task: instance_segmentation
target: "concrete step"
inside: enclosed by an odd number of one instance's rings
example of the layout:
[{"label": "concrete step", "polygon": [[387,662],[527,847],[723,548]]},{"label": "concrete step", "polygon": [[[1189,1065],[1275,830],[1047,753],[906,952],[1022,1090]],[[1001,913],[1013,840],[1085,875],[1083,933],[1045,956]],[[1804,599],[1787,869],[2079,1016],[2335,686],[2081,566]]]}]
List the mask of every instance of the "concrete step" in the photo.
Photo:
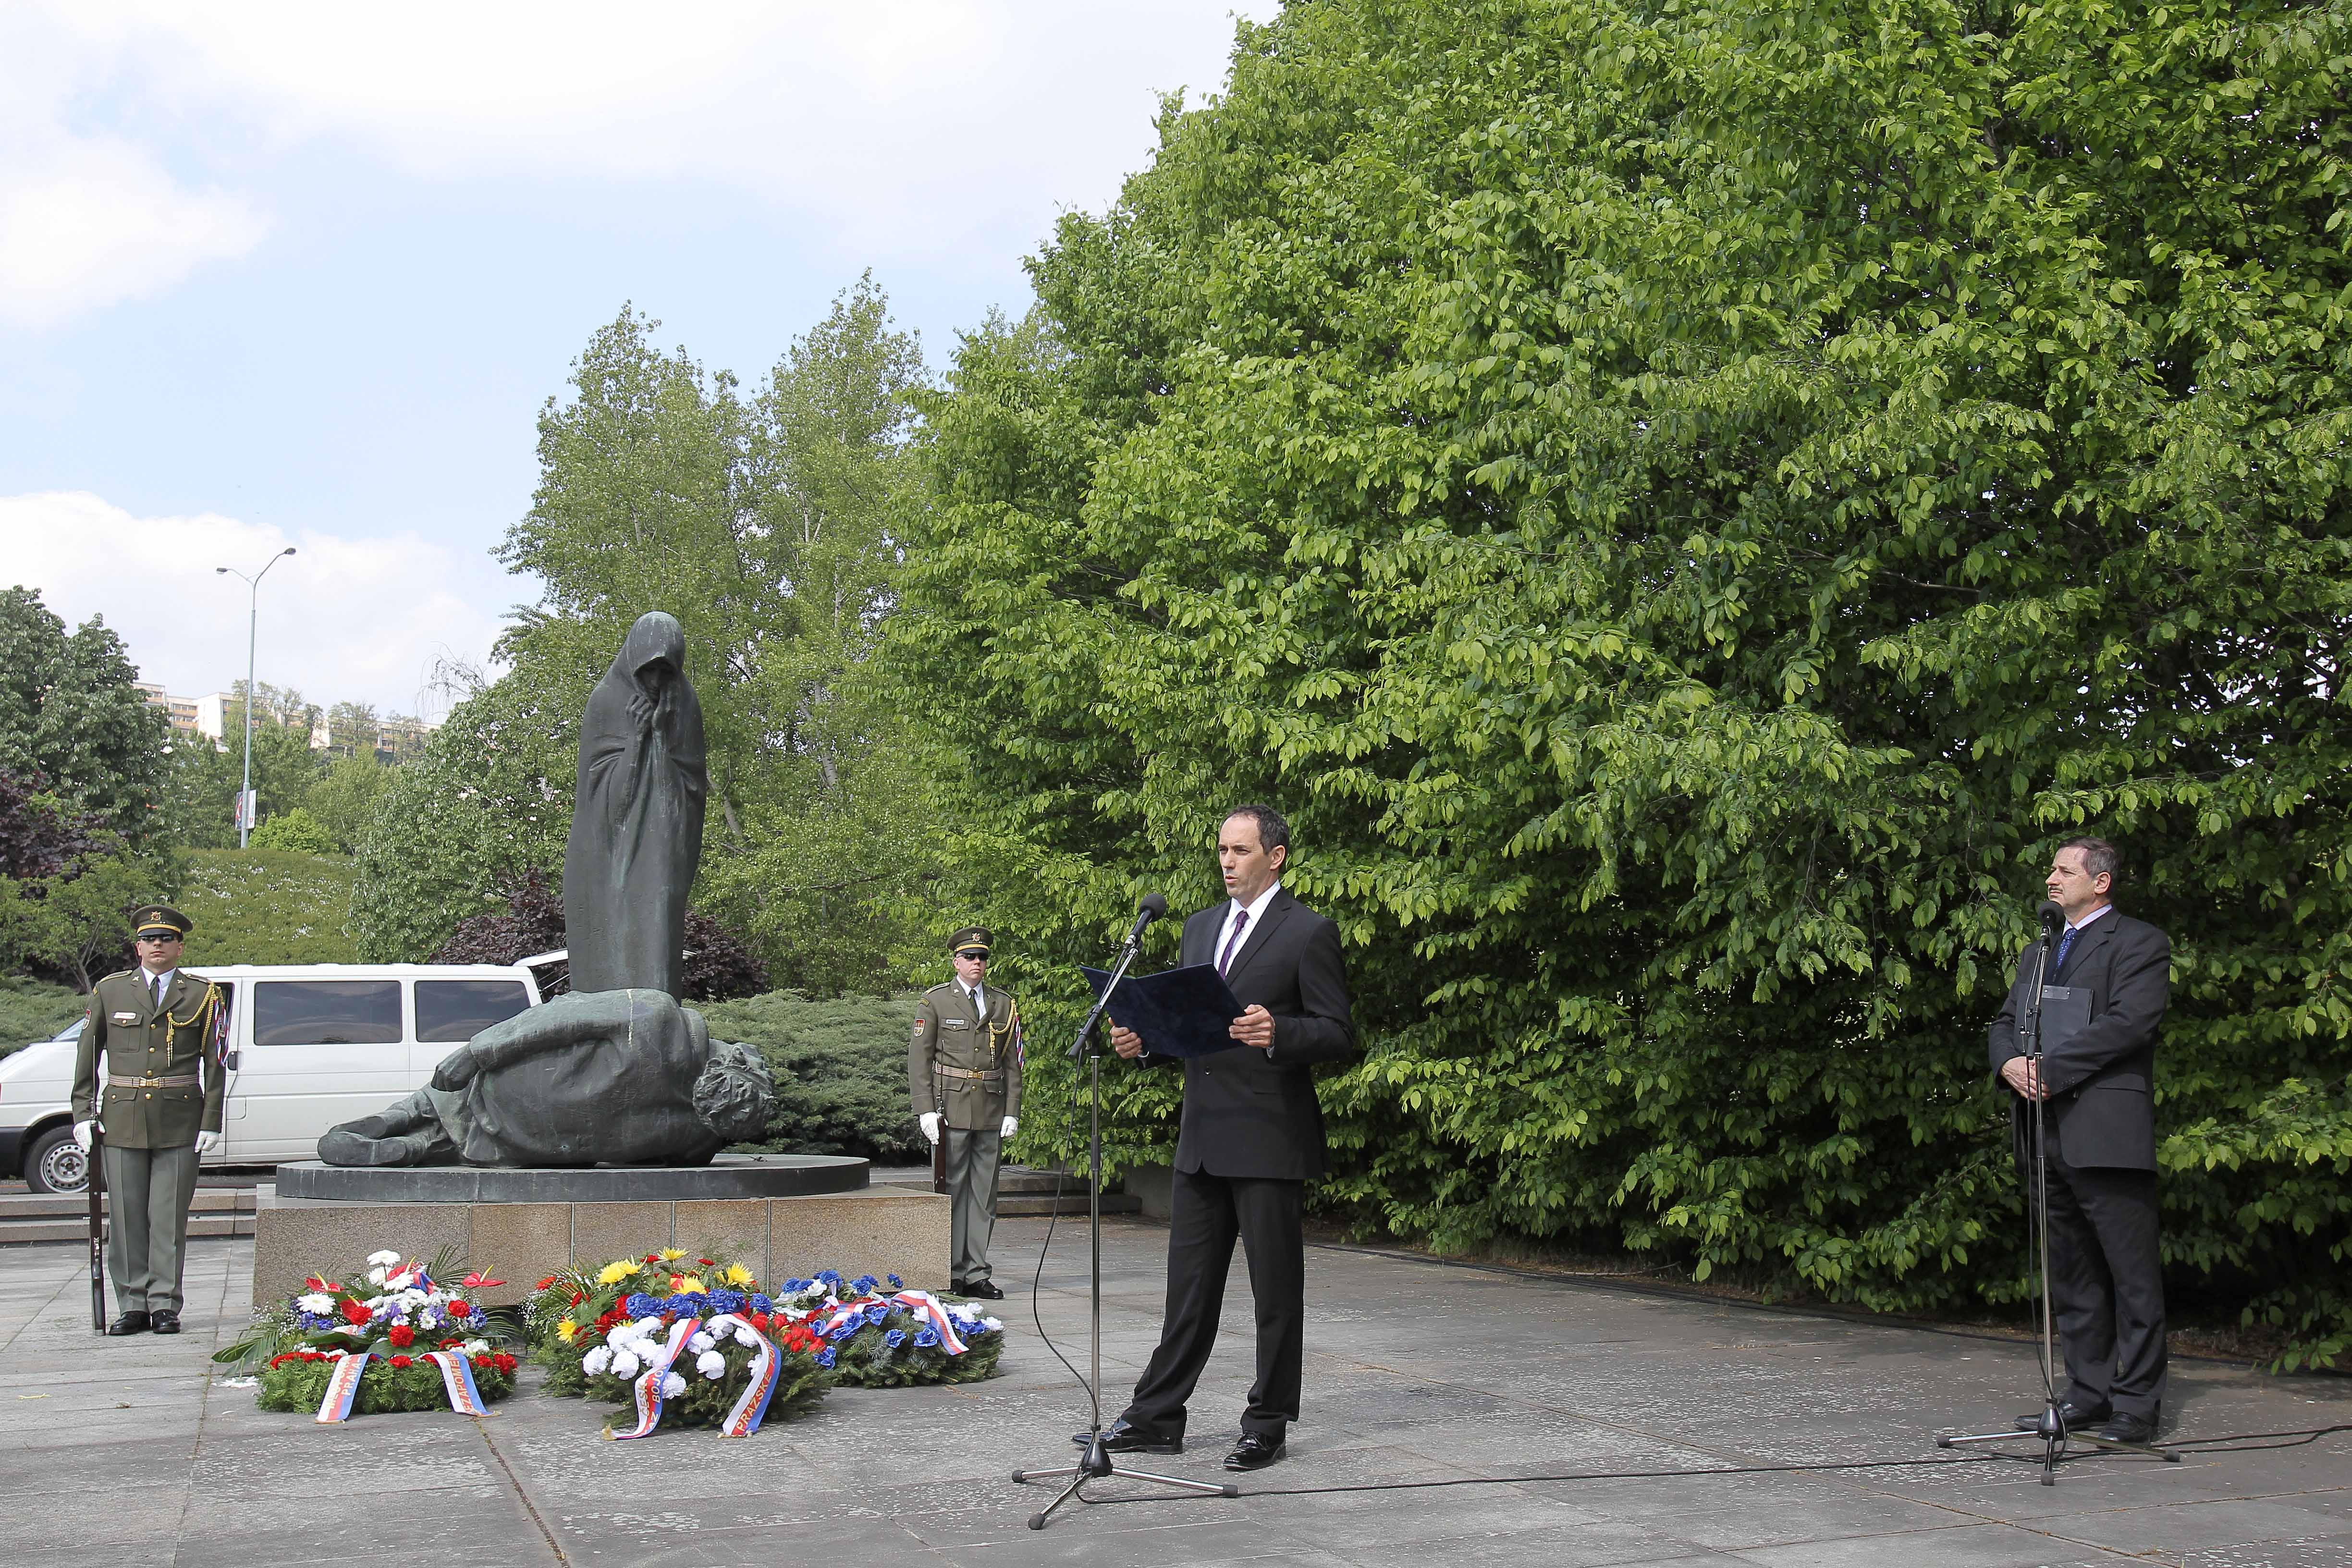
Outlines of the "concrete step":
[{"label": "concrete step", "polygon": [[[1000,1190],[997,1210],[999,1217],[1022,1217],[1043,1216],[1058,1212],[1062,1215],[1085,1215],[1089,1212],[1087,1195],[1083,1191],[1066,1192],[1061,1198],[1057,1211],[1054,1193],[1008,1194]],[[1141,1212],[1141,1199],[1124,1194],[1106,1194],[1101,1201],[1101,1212],[1106,1215],[1123,1215]]]},{"label": "concrete step", "polygon": [[[87,1222],[86,1217],[79,1219],[0,1217],[0,1246],[40,1242],[87,1243]],[[245,1212],[191,1213],[187,1233],[192,1237],[252,1237],[255,1234],[255,1215],[248,1210]]]},{"label": "concrete step", "polygon": [[[0,1194],[0,1223],[23,1220],[70,1218],[79,1222],[87,1215],[88,1203],[86,1194]],[[191,1214],[237,1213],[251,1214],[255,1207],[255,1194],[252,1188],[199,1188],[193,1196]]]}]

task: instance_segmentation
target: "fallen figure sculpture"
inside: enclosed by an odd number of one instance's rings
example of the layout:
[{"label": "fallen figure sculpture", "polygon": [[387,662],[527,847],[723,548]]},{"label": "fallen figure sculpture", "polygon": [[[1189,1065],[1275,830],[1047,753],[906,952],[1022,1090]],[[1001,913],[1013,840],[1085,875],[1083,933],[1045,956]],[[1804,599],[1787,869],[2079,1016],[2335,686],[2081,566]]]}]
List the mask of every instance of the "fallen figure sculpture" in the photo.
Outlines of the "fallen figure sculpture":
[{"label": "fallen figure sculpture", "polygon": [[411,1166],[459,1163],[491,1166],[700,1165],[728,1145],[761,1135],[773,1104],[773,1082],[754,1050],[711,1037],[701,1016],[660,990],[627,989],[566,994],[487,1028],[440,1061],[429,1084],[383,1111],[332,1128],[319,1142],[320,1159],[336,1166]]}]

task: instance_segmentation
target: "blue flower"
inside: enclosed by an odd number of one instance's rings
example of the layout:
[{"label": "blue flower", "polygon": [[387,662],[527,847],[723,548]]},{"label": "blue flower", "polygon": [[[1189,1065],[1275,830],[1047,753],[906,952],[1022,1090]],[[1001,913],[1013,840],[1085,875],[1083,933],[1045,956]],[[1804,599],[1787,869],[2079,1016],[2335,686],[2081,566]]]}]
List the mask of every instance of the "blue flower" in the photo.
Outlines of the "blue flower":
[{"label": "blue flower", "polygon": [[836,1358],[835,1347],[827,1346],[819,1352],[814,1359],[820,1367],[830,1369],[835,1365]]},{"label": "blue flower", "polygon": [[885,1335],[885,1342],[890,1350],[896,1351],[902,1347],[908,1336],[902,1330],[893,1330]]},{"label": "blue flower", "polygon": [[708,1292],[708,1300],[713,1311],[730,1313],[741,1311],[747,1304],[747,1299],[742,1293],[730,1289],[722,1289]]},{"label": "blue flower", "polygon": [[837,1287],[843,1283],[843,1277],[835,1270],[826,1269],[819,1272],[813,1282]]},{"label": "blue flower", "polygon": [[623,1311],[630,1318],[636,1319],[658,1314],[661,1306],[652,1296],[640,1292],[627,1295],[622,1305]]},{"label": "blue flower", "polygon": [[835,1340],[845,1340],[865,1326],[863,1319],[858,1317],[852,1317],[835,1324],[830,1332],[830,1337]]},{"label": "blue flower", "polygon": [[864,1293],[872,1291],[878,1283],[874,1276],[867,1274],[860,1277],[852,1283],[851,1287],[856,1292]]},{"label": "blue flower", "polygon": [[933,1328],[927,1326],[919,1330],[915,1337],[915,1342],[918,1347],[926,1349],[938,1346],[940,1342],[940,1335]]},{"label": "blue flower", "polygon": [[887,1284],[895,1290],[904,1289],[904,1283],[900,1277],[894,1274],[890,1274],[886,1277]]},{"label": "blue flower", "polygon": [[773,1311],[774,1302],[767,1294],[755,1292],[748,1298],[748,1303],[752,1310],[762,1312]]},{"label": "blue flower", "polygon": [[875,1305],[865,1309],[863,1313],[864,1321],[869,1324],[879,1325],[885,1323],[891,1314],[886,1307]]}]

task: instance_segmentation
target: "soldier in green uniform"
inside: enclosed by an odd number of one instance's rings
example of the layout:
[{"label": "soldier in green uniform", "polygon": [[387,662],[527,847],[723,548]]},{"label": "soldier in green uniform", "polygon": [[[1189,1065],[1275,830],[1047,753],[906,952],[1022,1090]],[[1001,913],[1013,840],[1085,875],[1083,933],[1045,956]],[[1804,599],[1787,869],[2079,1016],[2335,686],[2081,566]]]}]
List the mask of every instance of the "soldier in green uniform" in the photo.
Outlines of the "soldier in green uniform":
[{"label": "soldier in green uniform", "polygon": [[1015,1134],[1021,1099],[1023,1055],[1017,1008],[1010,993],[985,984],[992,934],[981,927],[958,930],[949,944],[958,978],[927,991],[919,1005],[909,1050],[909,1090],[924,1135],[935,1144],[945,1139],[947,1175],[951,1197],[951,1280],[955,1293],[999,1300],[1004,1293],[992,1282],[987,1252],[993,1225],[1002,1144]]},{"label": "soldier in green uniform", "polygon": [[[180,1332],[184,1241],[201,1156],[219,1148],[226,1071],[215,1046],[226,1005],[214,984],[178,967],[190,921],[168,906],[150,905],[135,912],[139,967],[108,975],[94,986],[78,1050],[72,1100],[76,1141],[88,1150],[94,1119],[103,1138],[103,1171],[112,1222],[107,1264],[122,1313],[106,1331],[112,1335]],[[101,1098],[97,1071],[102,1054],[107,1072]]]}]

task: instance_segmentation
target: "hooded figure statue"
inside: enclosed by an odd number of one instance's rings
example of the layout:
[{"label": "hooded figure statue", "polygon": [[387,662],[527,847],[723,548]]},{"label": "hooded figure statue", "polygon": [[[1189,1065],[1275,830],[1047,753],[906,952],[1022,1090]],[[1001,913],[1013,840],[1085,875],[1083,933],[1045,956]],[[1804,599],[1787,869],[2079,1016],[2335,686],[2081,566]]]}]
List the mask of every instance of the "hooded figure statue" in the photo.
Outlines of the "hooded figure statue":
[{"label": "hooded figure statue", "polygon": [[673,616],[656,610],[638,617],[613,664],[589,697],[582,722],[573,818],[565,861],[564,900],[571,989],[578,994],[646,988],[679,995],[688,894],[698,864],[708,787],[701,710],[684,672],[685,637]]}]

